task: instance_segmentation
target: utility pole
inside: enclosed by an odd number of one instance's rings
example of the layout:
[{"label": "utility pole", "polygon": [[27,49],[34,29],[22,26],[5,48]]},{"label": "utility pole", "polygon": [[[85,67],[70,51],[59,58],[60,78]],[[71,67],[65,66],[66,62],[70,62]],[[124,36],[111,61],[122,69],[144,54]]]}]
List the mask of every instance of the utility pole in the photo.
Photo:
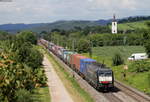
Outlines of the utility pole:
[{"label": "utility pole", "polygon": [[124,45],[126,45],[126,41],[127,37],[125,36],[123,40]]},{"label": "utility pole", "polygon": [[125,53],[125,49],[126,41],[127,37],[125,36],[124,35],[123,42],[123,50]]},{"label": "utility pole", "polygon": [[73,38],[72,45],[72,51],[75,52],[74,50],[75,48],[75,40]]},{"label": "utility pole", "polygon": [[59,47],[59,38],[57,38],[57,44]]},{"label": "utility pole", "polygon": [[92,40],[91,42],[90,40],[90,45],[89,54],[90,58],[92,58],[93,50],[92,52],[93,46]]},{"label": "utility pole", "polygon": [[[74,52],[75,49],[75,39],[73,39],[72,42],[72,48],[73,54],[75,51]],[[73,79],[75,76],[75,72],[73,70]],[[72,63],[71,67],[74,69],[73,67],[74,67]],[[73,58],[72,61],[73,63]]]}]

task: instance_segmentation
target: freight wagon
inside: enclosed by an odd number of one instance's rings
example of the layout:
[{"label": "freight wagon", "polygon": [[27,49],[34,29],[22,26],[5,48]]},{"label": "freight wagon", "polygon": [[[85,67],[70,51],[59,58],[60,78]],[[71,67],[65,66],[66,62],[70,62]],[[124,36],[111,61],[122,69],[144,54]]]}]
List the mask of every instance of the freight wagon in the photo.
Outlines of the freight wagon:
[{"label": "freight wagon", "polygon": [[74,52],[70,51],[65,51],[63,54],[63,58],[66,63],[69,64],[70,64],[70,55],[75,54]]},{"label": "freight wagon", "polygon": [[66,57],[67,55],[67,63],[71,68],[71,63],[70,65],[71,61],[71,56],[75,54],[77,54],[77,53],[72,51],[72,52],[67,53]]}]

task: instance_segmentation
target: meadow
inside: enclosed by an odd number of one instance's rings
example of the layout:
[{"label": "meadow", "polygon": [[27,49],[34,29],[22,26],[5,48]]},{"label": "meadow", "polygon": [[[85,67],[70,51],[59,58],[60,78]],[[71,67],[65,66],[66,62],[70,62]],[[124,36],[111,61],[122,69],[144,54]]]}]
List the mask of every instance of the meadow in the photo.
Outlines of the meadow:
[{"label": "meadow", "polygon": [[[144,21],[140,21],[136,22],[126,23],[118,24],[118,30],[129,30],[142,29],[148,29],[147,25],[146,24],[147,21],[150,21],[148,20]],[[111,29],[111,26],[110,27]]]},{"label": "meadow", "polygon": [[[92,53],[92,58],[98,61],[99,62],[106,64],[108,67],[112,68],[113,72],[114,70],[115,79],[119,80],[123,82],[124,82],[124,83],[136,88],[141,91],[146,92],[144,93],[150,94],[150,80],[148,74],[149,76],[150,72],[133,73],[132,73],[128,70],[124,70],[124,66],[126,65],[129,66],[135,61],[128,61],[127,59],[131,54],[136,53],[143,53],[145,52],[145,48],[141,46],[107,46],[105,47],[96,47],[92,49],[93,55]],[[117,66],[113,66],[112,63],[112,59],[115,53],[120,53],[125,62],[125,64],[123,65]],[[123,77],[123,73],[126,73],[126,78]],[[83,54],[89,57],[89,54],[85,53],[87,54]]]}]

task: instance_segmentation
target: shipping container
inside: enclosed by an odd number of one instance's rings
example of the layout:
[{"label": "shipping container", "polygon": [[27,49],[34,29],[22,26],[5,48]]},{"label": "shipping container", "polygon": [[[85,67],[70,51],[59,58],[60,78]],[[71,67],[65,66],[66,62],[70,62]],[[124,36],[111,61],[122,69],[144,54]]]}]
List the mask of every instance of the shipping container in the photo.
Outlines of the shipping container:
[{"label": "shipping container", "polygon": [[80,73],[84,74],[82,73],[86,72],[87,68],[87,66],[86,68],[87,64],[96,63],[96,60],[91,59],[87,58],[85,59],[81,59],[80,62]]},{"label": "shipping container", "polygon": [[80,71],[80,60],[83,59],[84,59],[88,58],[79,54],[74,54],[72,58],[72,61],[74,66],[77,71]]},{"label": "shipping container", "polygon": [[65,49],[63,47],[59,47],[57,52],[59,57],[63,56],[62,55],[62,52],[61,54],[62,49]]},{"label": "shipping container", "polygon": [[53,43],[49,42],[48,43],[48,49],[51,50],[53,49],[51,48],[55,45]]},{"label": "shipping container", "polygon": [[73,52],[68,50],[63,52],[63,57],[64,61],[68,62],[67,61],[67,55]]},{"label": "shipping container", "polygon": [[47,48],[48,48],[48,41],[47,41],[43,39],[41,39],[41,43]]},{"label": "shipping container", "polygon": [[75,64],[74,57],[78,56],[82,56],[79,54],[72,54],[70,57],[70,63],[74,68],[75,66]]},{"label": "shipping container", "polygon": [[57,45],[53,45],[52,48],[52,49],[53,54],[55,50],[55,46]]},{"label": "shipping container", "polygon": [[63,59],[64,59],[64,52],[69,51],[69,50],[62,48],[64,49],[60,49],[60,58]]},{"label": "shipping container", "polygon": [[70,66],[71,64],[71,55],[76,54],[78,53],[75,52],[69,52],[67,55],[67,62]]},{"label": "shipping container", "polygon": [[54,52],[57,56],[58,55],[61,48],[64,48],[60,46],[54,46]]}]

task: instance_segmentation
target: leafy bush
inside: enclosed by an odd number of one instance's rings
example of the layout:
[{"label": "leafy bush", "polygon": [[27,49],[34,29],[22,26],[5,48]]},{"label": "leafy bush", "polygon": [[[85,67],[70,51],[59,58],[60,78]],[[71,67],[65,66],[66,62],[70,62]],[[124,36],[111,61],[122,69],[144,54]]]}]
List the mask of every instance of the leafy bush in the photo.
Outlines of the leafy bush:
[{"label": "leafy bush", "polygon": [[[34,48],[33,44],[36,44],[36,36],[31,32],[21,32],[21,33],[17,35],[12,35],[14,36],[10,38],[12,39],[7,39],[7,36],[5,41],[1,41],[0,44],[0,88],[0,102],[16,102],[16,98],[17,99],[17,102],[31,102],[33,101],[29,99],[30,93],[25,90],[28,90],[33,91],[31,90],[37,87],[43,86],[47,85],[46,84],[47,79],[41,67],[40,69],[43,59],[43,55],[35,48]],[[15,92],[17,96],[18,97],[15,96]],[[19,90],[20,89],[25,89],[23,90]],[[16,92],[17,89],[19,92],[18,91]]]},{"label": "leafy bush", "polygon": [[150,63],[143,60],[139,61],[137,61],[133,62],[130,66],[129,64],[129,70],[132,72],[142,72],[149,71],[150,69]]},{"label": "leafy bush", "polygon": [[29,31],[23,31],[25,32],[21,32],[21,33],[17,35],[17,37],[22,38],[24,42],[30,42],[32,44],[36,44],[37,42],[37,38],[35,34],[33,32]]},{"label": "leafy bush", "polygon": [[18,62],[27,64],[28,66],[34,69],[35,69],[41,66],[43,58],[43,55],[36,49],[31,45],[30,44],[29,42],[25,42],[19,47],[18,47],[14,53],[14,57],[13,55],[14,60],[16,60]]},{"label": "leafy bush", "polygon": [[34,70],[25,64],[19,63],[11,59],[10,58],[11,54],[0,53],[0,88],[1,88],[0,92],[0,96],[3,96],[0,99],[0,100],[4,100],[5,99],[9,101],[14,101],[14,95],[16,91],[16,90],[21,89],[31,90],[35,88],[36,87],[45,86],[46,84],[47,79],[45,75],[43,70],[40,68],[36,68],[38,69]]},{"label": "leafy bush", "polygon": [[42,65],[43,57],[43,56],[37,49],[33,48],[29,50],[31,51],[30,52],[28,56],[26,56],[25,61],[26,64],[34,69],[36,69]]},{"label": "leafy bush", "polygon": [[21,90],[16,91],[15,95],[16,99],[16,102],[33,102],[33,100],[31,96],[31,93],[28,91],[24,89],[19,89]]},{"label": "leafy bush", "polygon": [[4,101],[4,97],[0,89],[0,102],[3,102]]},{"label": "leafy bush", "polygon": [[43,69],[41,68],[39,68],[34,71],[34,72],[36,76],[36,84],[37,82],[36,87],[38,87],[48,85],[46,84],[47,80],[47,77],[46,77]]},{"label": "leafy bush", "polygon": [[85,39],[80,39],[78,43],[78,44],[77,48],[79,53],[84,53],[89,52],[90,48],[90,41],[89,41]]},{"label": "leafy bush", "polygon": [[114,67],[115,66],[116,66],[120,65],[124,63],[124,61],[122,57],[119,53],[116,53],[112,59]]}]

